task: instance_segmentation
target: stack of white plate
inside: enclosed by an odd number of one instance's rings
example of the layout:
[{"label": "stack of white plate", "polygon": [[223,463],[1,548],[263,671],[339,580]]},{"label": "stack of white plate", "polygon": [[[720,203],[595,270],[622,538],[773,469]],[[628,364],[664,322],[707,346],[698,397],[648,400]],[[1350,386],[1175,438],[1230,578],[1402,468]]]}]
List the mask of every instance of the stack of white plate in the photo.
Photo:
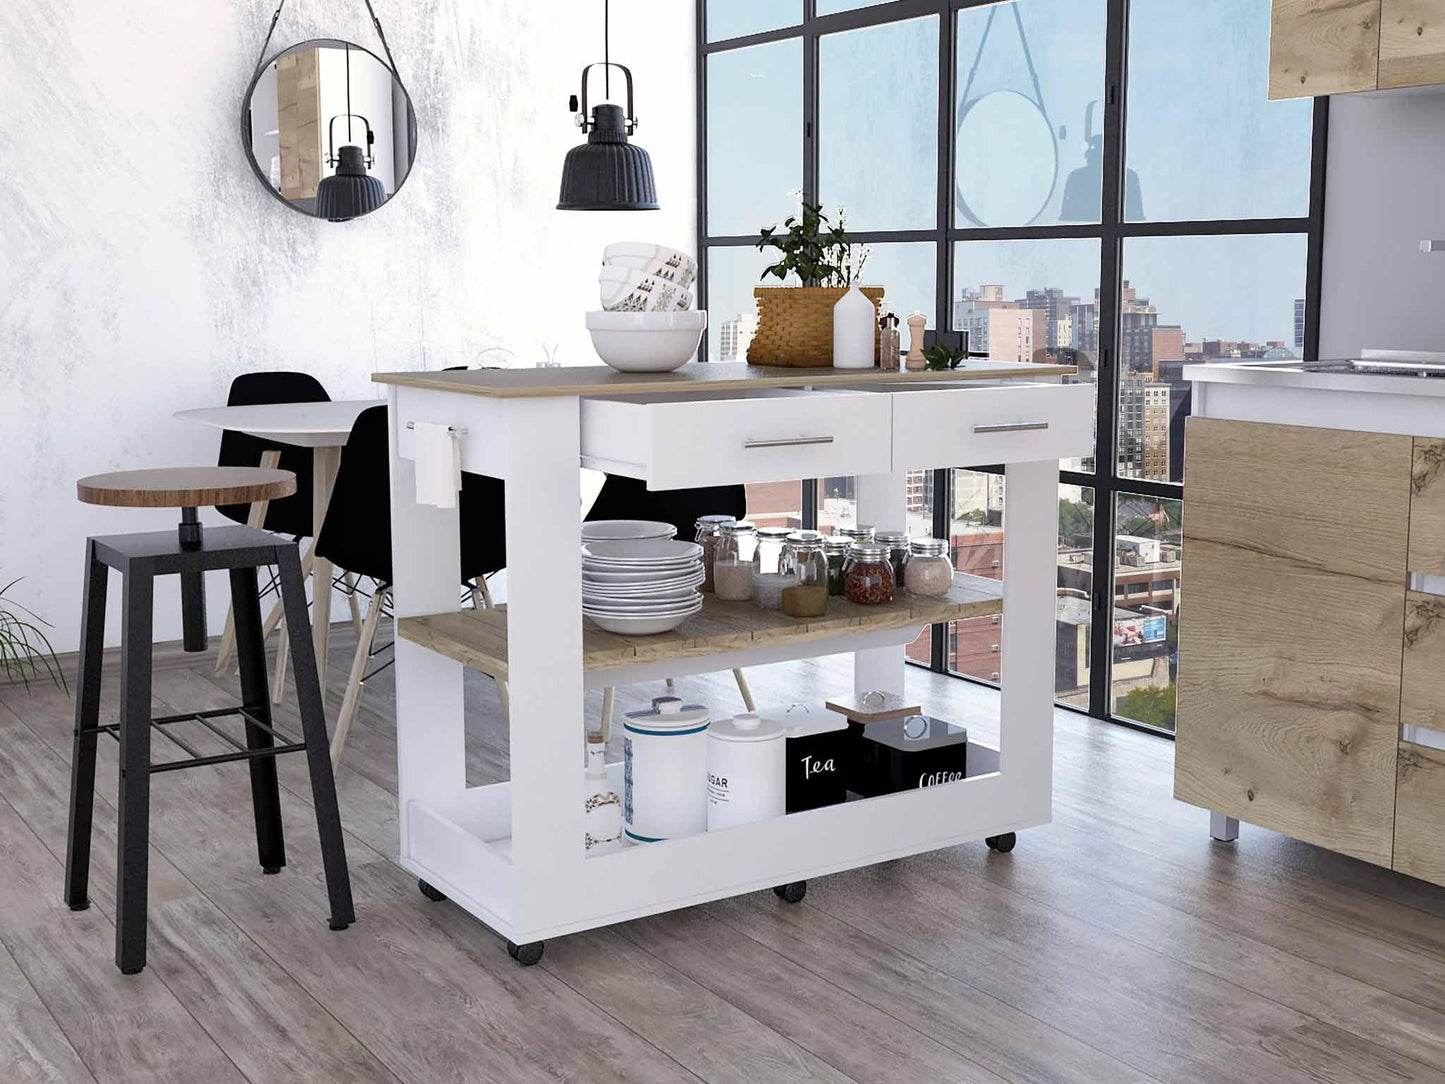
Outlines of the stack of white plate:
[{"label": "stack of white plate", "polygon": [[676,526],[666,522],[629,519],[583,521],[581,528],[582,542],[612,540],[671,539],[678,533]]},{"label": "stack of white plate", "polygon": [[604,630],[627,635],[648,635],[671,631],[702,608],[702,597],[698,589],[704,579],[701,557],[703,548],[696,543],[666,538],[587,540],[582,545],[583,613]]}]

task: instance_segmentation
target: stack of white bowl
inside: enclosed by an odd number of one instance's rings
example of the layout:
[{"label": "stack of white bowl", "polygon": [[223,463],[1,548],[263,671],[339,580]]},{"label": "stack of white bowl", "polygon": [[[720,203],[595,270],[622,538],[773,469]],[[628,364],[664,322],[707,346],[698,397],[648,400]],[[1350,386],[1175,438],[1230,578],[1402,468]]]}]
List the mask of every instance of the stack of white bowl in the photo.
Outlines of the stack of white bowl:
[{"label": "stack of white bowl", "polygon": [[680,367],[694,355],[707,321],[706,310],[692,311],[693,297],[690,288],[698,271],[695,259],[682,251],[644,242],[619,242],[606,246],[599,275],[601,310],[586,313],[586,324],[600,358],[616,370],[630,372],[667,372]]},{"label": "stack of white bowl", "polygon": [[[702,597],[698,589],[704,579],[700,544],[672,539],[675,529],[669,524],[649,524],[645,521],[600,521],[585,524],[582,548],[582,612],[603,630],[626,635],[650,635],[671,631],[702,608]],[[637,537],[648,527],[665,529],[666,535]]]}]

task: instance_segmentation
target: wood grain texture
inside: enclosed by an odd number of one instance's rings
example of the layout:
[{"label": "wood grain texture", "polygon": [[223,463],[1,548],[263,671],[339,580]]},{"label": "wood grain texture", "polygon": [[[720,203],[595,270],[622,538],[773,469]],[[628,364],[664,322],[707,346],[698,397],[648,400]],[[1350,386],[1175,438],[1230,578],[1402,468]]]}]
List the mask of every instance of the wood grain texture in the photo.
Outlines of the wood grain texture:
[{"label": "wood grain texture", "polygon": [[254,467],[211,467],[159,468],[113,472],[85,477],[77,480],[77,498],[84,503],[111,506],[151,508],[197,507],[267,501],[296,493],[296,478],[292,471]]},{"label": "wood grain texture", "polygon": [[1445,574],[1445,440],[1416,437],[1413,442],[1408,567],[1410,572]]},{"label": "wood grain texture", "polygon": [[1183,572],[1190,610],[1181,625],[1175,789],[1176,798],[1388,867],[1392,850],[1395,746],[1398,739],[1411,438],[1194,418],[1187,423],[1186,462],[1191,494],[1185,508]]},{"label": "wood grain texture", "polygon": [[1410,591],[1406,597],[1400,719],[1402,724],[1445,730],[1445,597]]},{"label": "wood grain texture", "polygon": [[4,1068],[6,1084],[77,1084],[94,1078],[29,983],[8,951],[0,944],[0,1067]]},{"label": "wood grain texture", "polygon": [[314,198],[321,176],[322,132],[319,49],[314,48],[282,56],[276,63],[281,195],[289,200]]},{"label": "wood grain texture", "polygon": [[1380,55],[1380,0],[1272,0],[1268,95],[1271,100],[1369,90],[1376,86]]},{"label": "wood grain texture", "polygon": [[[999,613],[1002,607],[1002,581],[959,575],[947,596],[932,599],[901,595],[891,602],[864,607],[842,598],[831,598],[827,614],[818,618],[794,618],[780,612],[761,610],[750,603],[722,601],[713,596],[703,596],[703,609],[674,631],[651,636],[627,636],[603,631],[584,618],[583,670],[600,670],[647,662],[662,662],[789,643],[809,643],[865,631],[882,631]],[[501,680],[507,677],[507,627],[505,606],[492,610],[472,610],[400,619],[396,634]]]},{"label": "wood grain texture", "polygon": [[1381,12],[1378,85],[1381,89],[1445,83],[1445,6],[1437,0],[1383,0]]},{"label": "wood grain texture", "polygon": [[378,383],[500,398],[661,393],[705,396],[717,392],[755,388],[854,385],[1051,377],[1076,374],[1075,366],[974,361],[950,371],[883,371],[877,368],[852,370],[827,367],[810,368],[757,366],[744,363],[690,363],[671,373],[621,373],[601,364],[537,369],[487,369],[459,371],[374,373],[372,379]]},{"label": "wood grain texture", "polygon": [[1445,886],[1445,752],[1402,741],[1399,748],[1393,869],[1397,871]]}]

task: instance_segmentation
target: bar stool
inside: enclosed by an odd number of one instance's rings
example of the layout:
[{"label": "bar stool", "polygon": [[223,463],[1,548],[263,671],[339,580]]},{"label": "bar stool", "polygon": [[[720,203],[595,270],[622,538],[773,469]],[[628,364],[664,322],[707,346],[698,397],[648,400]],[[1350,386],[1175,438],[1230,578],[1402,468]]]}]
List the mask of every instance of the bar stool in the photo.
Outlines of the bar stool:
[{"label": "bar stool", "polygon": [[[287,539],[252,527],[230,526],[203,531],[196,517],[197,506],[242,503],[287,496],[297,490],[293,473],[274,469],[205,467],[126,471],[80,479],[76,489],[82,502],[115,506],[183,509],[179,530],[88,538],[73,747],[64,900],[73,911],[88,908],[88,882],[97,738],[102,732],[118,740],[120,748],[117,846],[116,965],[126,975],[145,967],[150,775],[172,770],[248,760],[260,866],[270,875],[286,865],[275,757],[283,753],[306,751],[330,906],[330,928],[344,930],[355,918],[297,546]],[[155,576],[180,575],[186,650],[203,650],[206,637],[202,573],[215,568],[229,571],[243,703],[235,707],[151,718],[152,607]],[[276,565],[292,648],[302,732],[300,741],[272,727],[257,585],[257,567]],[[123,601],[119,722],[101,726],[99,710],[108,570],[121,572]],[[200,723],[233,749],[207,756],[166,732],[190,756],[152,765],[150,728],[190,721]],[[228,716],[244,722],[244,745],[217,723]]]}]

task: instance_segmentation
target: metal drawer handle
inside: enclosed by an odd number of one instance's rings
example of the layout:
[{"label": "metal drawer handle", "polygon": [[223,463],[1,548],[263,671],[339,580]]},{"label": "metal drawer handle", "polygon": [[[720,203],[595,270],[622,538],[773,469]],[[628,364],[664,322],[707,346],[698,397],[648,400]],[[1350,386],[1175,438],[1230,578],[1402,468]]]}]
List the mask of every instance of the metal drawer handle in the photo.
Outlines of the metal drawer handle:
[{"label": "metal drawer handle", "polygon": [[976,434],[997,433],[1038,430],[1044,430],[1049,428],[1049,423],[1045,421],[1034,421],[1032,422],[1002,423],[974,425],[971,430]]},{"label": "metal drawer handle", "polygon": [[805,437],[764,440],[750,440],[745,442],[744,447],[748,449],[831,444],[836,439],[832,436],[821,436],[817,437]]}]

